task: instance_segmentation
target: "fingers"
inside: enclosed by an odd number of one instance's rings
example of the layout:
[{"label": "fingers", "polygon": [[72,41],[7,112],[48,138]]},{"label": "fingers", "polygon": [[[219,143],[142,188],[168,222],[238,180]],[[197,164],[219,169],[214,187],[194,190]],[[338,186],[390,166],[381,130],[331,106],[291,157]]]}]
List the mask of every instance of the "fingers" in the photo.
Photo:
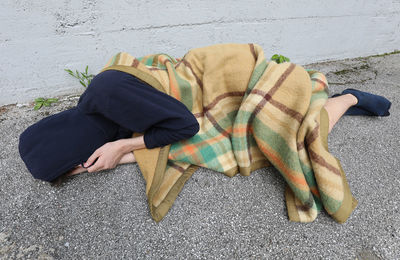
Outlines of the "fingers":
[{"label": "fingers", "polygon": [[102,156],[100,156],[95,163],[91,166],[87,168],[87,171],[91,173],[92,172],[94,172],[104,170],[110,169],[116,167],[106,162],[106,159]]},{"label": "fingers", "polygon": [[105,144],[96,150],[94,152],[87,160],[84,164],[83,166],[87,169],[88,172],[93,172],[108,169],[115,168],[118,163],[123,155],[120,150],[119,144],[118,146],[116,142],[110,142]]},{"label": "fingers", "polygon": [[85,167],[87,167],[93,164],[96,159],[101,155],[101,150],[99,149],[97,149],[88,159],[84,164]]},{"label": "fingers", "polygon": [[105,166],[101,157],[99,157],[95,164],[87,168],[87,171],[91,173],[92,172],[100,171],[101,170],[105,169]]}]

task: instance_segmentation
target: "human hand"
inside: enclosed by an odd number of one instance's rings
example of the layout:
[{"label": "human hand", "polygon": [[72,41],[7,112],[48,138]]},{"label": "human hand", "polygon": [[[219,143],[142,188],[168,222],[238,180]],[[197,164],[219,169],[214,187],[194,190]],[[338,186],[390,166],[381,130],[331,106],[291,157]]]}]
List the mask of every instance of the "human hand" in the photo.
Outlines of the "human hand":
[{"label": "human hand", "polygon": [[[84,165],[86,167],[90,165],[87,169],[88,172],[94,172],[109,169],[115,168],[120,161],[124,154],[121,148],[121,144],[120,140],[118,140],[113,142],[109,142],[98,148],[88,159]],[[97,161],[93,165],[91,165],[96,159],[97,157]]]},{"label": "human hand", "polygon": [[[124,154],[118,164],[123,164],[136,162],[136,160],[133,153],[131,152],[129,152]],[[87,171],[87,168],[82,167],[82,165],[77,165],[72,169],[68,171],[65,175],[68,176],[70,176],[82,173]]]}]

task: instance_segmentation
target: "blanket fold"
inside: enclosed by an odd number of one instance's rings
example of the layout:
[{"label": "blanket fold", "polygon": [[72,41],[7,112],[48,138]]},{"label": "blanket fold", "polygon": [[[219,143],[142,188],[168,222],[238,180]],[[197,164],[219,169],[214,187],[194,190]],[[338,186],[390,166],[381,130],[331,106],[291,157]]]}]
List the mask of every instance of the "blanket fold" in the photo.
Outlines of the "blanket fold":
[{"label": "blanket fold", "polygon": [[[261,46],[254,44],[219,44],[193,49],[186,53],[183,58],[174,58],[166,54],[154,54],[136,58],[127,53],[121,52],[112,57],[101,71],[112,69],[128,72],[159,90],[168,94],[180,101],[194,114],[200,125],[200,131],[192,138],[159,148],[137,150],[133,151],[146,183],[146,190],[151,216],[159,222],[167,213],[186,182],[198,167],[205,167],[225,174],[231,177],[237,174],[250,175],[253,170],[273,165],[287,182],[285,197],[290,221],[309,222],[313,221],[322,207],[339,223],[345,222],[357,204],[351,193],[340,162],[328,150],[327,139],[329,122],[327,113],[323,107],[328,97],[328,82],[323,74],[313,70],[307,70],[300,66],[292,63],[279,64],[266,60]],[[137,136],[143,133],[133,133]]]}]

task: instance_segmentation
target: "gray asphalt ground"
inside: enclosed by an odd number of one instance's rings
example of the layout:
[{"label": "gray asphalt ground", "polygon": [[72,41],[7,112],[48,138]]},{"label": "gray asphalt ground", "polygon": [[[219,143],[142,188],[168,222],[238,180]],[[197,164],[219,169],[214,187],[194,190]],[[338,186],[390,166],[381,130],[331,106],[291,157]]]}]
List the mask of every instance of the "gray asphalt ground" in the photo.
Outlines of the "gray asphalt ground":
[{"label": "gray asphalt ground", "polygon": [[329,137],[330,151],[339,158],[346,173],[351,189],[359,204],[345,224],[338,224],[323,211],[313,223],[303,224],[288,221],[284,197],[284,181],[275,169],[269,168],[257,170],[249,177],[229,178],[221,174],[201,167],[187,183],[167,216],[158,224],[150,218],[145,193],[145,183],[136,164],[122,165],[114,169],[91,174],[84,174],[71,178],[60,187],[54,187],[44,182],[33,179],[20,158],[17,147],[19,134],[28,126],[49,115],[76,105],[79,95],[62,97],[63,101],[35,112],[32,106],[19,106],[11,105],[0,108],[0,201],[0,259],[11,259],[144,259],[389,259],[400,259],[400,171],[400,126],[400,53],[381,56],[312,64],[305,67],[318,69],[326,75],[330,84],[331,94],[339,92],[346,88],[356,88],[385,96],[392,101],[391,116],[382,118],[355,116],[343,117]]}]

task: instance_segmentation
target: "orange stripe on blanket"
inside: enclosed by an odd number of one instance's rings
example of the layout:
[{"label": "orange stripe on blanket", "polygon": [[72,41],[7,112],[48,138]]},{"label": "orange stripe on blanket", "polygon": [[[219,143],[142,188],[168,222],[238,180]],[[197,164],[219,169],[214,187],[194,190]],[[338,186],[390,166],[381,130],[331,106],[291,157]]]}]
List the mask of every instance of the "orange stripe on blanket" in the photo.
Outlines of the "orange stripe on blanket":
[{"label": "orange stripe on blanket", "polygon": [[319,81],[316,85],[315,90],[314,88],[314,92],[319,91],[325,90],[324,89],[325,87],[326,86],[321,83]]},{"label": "orange stripe on blanket", "polygon": [[171,68],[171,62],[165,62],[164,64],[167,68],[169,79],[169,83],[170,91],[173,97],[179,100],[181,100],[181,97],[178,84],[175,77],[174,70],[175,69]]},{"label": "orange stripe on blanket", "polygon": [[313,194],[318,197],[320,197],[320,195],[318,189],[315,187],[311,187],[310,189]]},{"label": "orange stripe on blanket", "polygon": [[244,133],[248,132],[248,128],[251,133],[252,131],[252,127],[246,128],[248,127],[239,127],[241,128],[236,127],[233,129],[233,133]]},{"label": "orange stripe on blanket", "polygon": [[191,155],[195,153],[196,151],[197,150],[195,145],[189,145],[182,147],[182,149],[185,154],[189,154]]},{"label": "orange stripe on blanket", "polygon": [[170,153],[169,159],[175,159],[182,154],[186,154],[189,152],[188,156],[189,155],[193,155],[198,150],[200,150],[196,147],[200,147],[206,145],[210,145],[214,143],[216,143],[220,141],[220,139],[227,138],[222,134],[218,136],[199,143],[194,144],[190,144],[184,145],[181,149],[176,152],[174,152]]},{"label": "orange stripe on blanket", "polygon": [[291,181],[294,183],[301,185],[301,187],[297,186],[298,189],[305,190],[305,191],[309,190],[309,187],[304,177],[297,177],[291,174],[291,170],[287,168],[283,162],[274,154],[268,150],[263,146],[260,146],[260,148],[263,152],[269,156],[268,158],[269,160],[272,159],[275,163],[287,177]]},{"label": "orange stripe on blanket", "polygon": [[170,90],[173,97],[179,100],[181,99],[179,91],[175,85],[174,84],[173,78],[171,76],[170,78]]},{"label": "orange stripe on blanket", "polygon": [[[199,149],[198,147],[200,147],[206,145],[211,145],[218,142],[222,139],[227,138],[223,135],[221,134],[211,139],[207,139],[207,141],[203,141],[199,143],[191,144],[186,144],[181,147],[181,149],[175,152],[170,152],[168,159],[174,160],[182,154],[186,154],[191,155],[195,154]],[[227,129],[226,132],[230,133],[232,131],[232,127],[231,127]]]},{"label": "orange stripe on blanket", "polygon": [[[182,152],[185,154],[192,156],[192,157],[194,160],[199,162],[200,160],[198,156],[196,154],[196,146],[194,145],[188,145],[183,147],[182,148]],[[174,158],[170,158],[168,159],[172,159]]]}]

